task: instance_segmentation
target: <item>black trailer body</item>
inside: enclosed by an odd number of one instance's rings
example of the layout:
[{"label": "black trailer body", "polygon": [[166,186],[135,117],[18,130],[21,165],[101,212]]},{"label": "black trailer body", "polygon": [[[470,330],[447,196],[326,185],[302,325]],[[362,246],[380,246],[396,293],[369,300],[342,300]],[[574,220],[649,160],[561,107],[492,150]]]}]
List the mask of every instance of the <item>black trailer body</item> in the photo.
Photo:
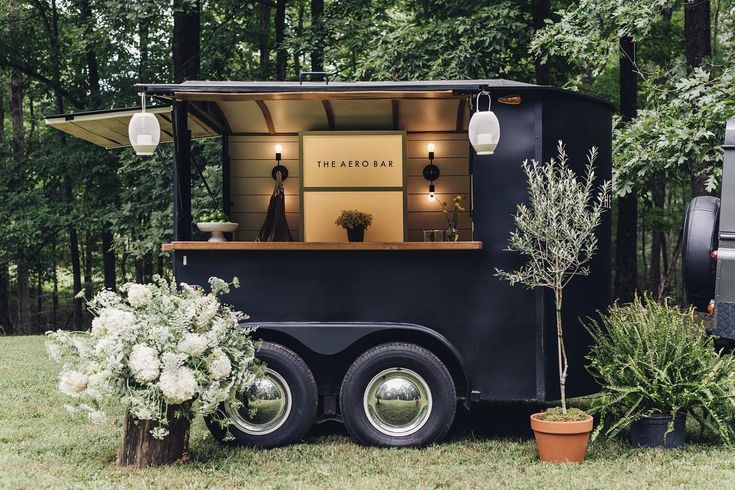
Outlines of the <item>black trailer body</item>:
[{"label": "black trailer body", "polygon": [[[318,389],[320,414],[326,417],[339,416],[339,397],[345,375],[355,359],[372,348],[392,341],[418,345],[437,356],[451,374],[458,398],[466,401],[527,399],[550,400],[559,399],[553,296],[548,290],[513,287],[496,277],[495,268],[511,270],[521,265],[523,258],[504,250],[514,226],[513,217],[518,203],[527,201],[527,182],[520,163],[528,159],[547,161],[556,155],[557,142],[564,141],[574,170],[583,172],[589,147],[599,147],[598,180],[611,178],[612,106],[598,99],[553,88],[498,80],[488,81],[299,84],[291,83],[188,82],[180,85],[139,85],[150,95],[173,102],[173,138],[176,148],[174,241],[166,248],[172,252],[175,278],[178,282],[206,285],[209,276],[238,277],[241,283],[224,300],[251,316],[247,325],[257,327],[256,337],[285,347],[302,358],[314,375]],[[306,95],[321,99],[377,96],[399,100],[417,94],[445,92],[472,102],[482,89],[488,92],[501,127],[501,138],[494,155],[480,156],[469,150],[467,163],[471,184],[472,241],[481,246],[465,249],[405,249],[401,247],[377,249],[279,248],[209,249],[176,245],[191,239],[191,209],[190,196],[191,168],[189,115],[196,109],[200,124],[211,113],[212,129],[223,136],[223,175],[230,177],[228,138],[233,133],[221,111],[207,109],[219,101],[266,94],[275,100]],[[580,322],[610,303],[610,213],[606,213],[598,233],[599,249],[591,264],[591,275],[574,279],[565,294],[564,317],[570,366],[567,396],[591,394],[597,389],[585,369],[584,357],[590,340]],[[230,178],[226,178],[224,208],[230,205]],[[458,120],[465,115],[457,114],[457,133],[467,133]],[[391,129],[400,129],[395,112]],[[386,445],[403,445],[391,439]]]}]

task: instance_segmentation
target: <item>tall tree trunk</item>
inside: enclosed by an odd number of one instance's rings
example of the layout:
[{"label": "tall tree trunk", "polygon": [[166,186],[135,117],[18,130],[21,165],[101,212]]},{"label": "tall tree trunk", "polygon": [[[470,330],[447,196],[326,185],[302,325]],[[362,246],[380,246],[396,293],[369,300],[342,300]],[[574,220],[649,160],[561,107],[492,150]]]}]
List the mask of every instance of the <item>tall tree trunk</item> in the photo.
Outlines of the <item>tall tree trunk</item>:
[{"label": "tall tree trunk", "polygon": [[127,261],[128,255],[129,254],[123,253],[120,261],[121,283],[124,283],[128,281],[127,276]]},{"label": "tall tree trunk", "polygon": [[283,45],[285,28],[286,12],[286,0],[276,0],[276,7],[275,24],[276,46],[277,51],[276,56],[276,79],[280,81],[286,80],[287,51]]},{"label": "tall tree trunk", "polygon": [[93,252],[95,248],[95,242],[91,233],[87,233],[85,237],[84,259],[84,283],[85,297],[91,298],[93,294],[93,280],[92,276],[93,266]]},{"label": "tall tree trunk", "polygon": [[[689,72],[702,65],[705,58],[710,57],[712,53],[711,38],[710,0],[685,0],[684,11],[685,50],[687,67]],[[713,164],[711,162],[690,162],[692,196],[707,195],[706,184],[707,176],[704,170]]]},{"label": "tall tree trunk", "polygon": [[114,291],[116,290],[116,260],[115,253],[113,249],[113,234],[109,231],[103,231],[101,235],[102,253],[103,262],[104,284],[104,288]]},{"label": "tall tree trunk", "polygon": [[9,276],[7,264],[3,264],[0,267],[0,329],[6,333],[4,334],[13,334],[13,325],[11,321],[10,308],[10,291]]},{"label": "tall tree trunk", "polygon": [[[116,290],[115,254],[112,245],[113,236],[111,230],[112,224],[108,221],[104,221],[101,235],[104,283],[105,289]],[[100,98],[100,81],[97,55],[94,43],[88,42],[85,47],[88,72],[88,84],[91,102],[96,108]],[[139,24],[141,62],[140,69],[141,80],[147,79],[143,76],[143,70],[147,63],[148,54],[147,47],[147,19],[143,18]],[[94,23],[93,14],[89,0],[80,0],[80,8],[84,22],[85,38],[89,40],[92,36]],[[114,173],[105,173],[101,178],[100,188],[112,190],[116,186]],[[91,298],[92,292],[91,276],[92,271],[85,266],[85,281],[86,295]],[[87,250],[88,262],[93,255],[91,245],[92,235],[87,237]],[[115,157],[106,153],[103,160],[109,161]],[[105,192],[104,195],[113,196],[114,192]]]},{"label": "tall tree trunk", "polygon": [[[634,191],[618,199],[615,273],[614,296],[622,302],[631,302],[637,287],[637,224],[638,218],[637,195]],[[620,112],[624,120],[628,121],[635,117],[637,110],[637,97],[638,83],[635,62],[635,43],[631,37],[622,37],[620,43]]]},{"label": "tall tree trunk", "polygon": [[153,259],[152,255],[146,255],[144,259],[143,279],[146,284],[152,282],[153,274]]},{"label": "tall tree trunk", "polygon": [[[77,331],[82,329],[83,307],[82,299],[77,296],[82,289],[81,266],[78,235],[74,224],[69,224],[69,238],[70,256],[72,268],[72,273],[73,293],[74,297],[73,302],[73,315],[74,327]],[[64,185],[67,202],[73,204],[73,195],[71,178],[65,177]]]},{"label": "tall tree trunk", "polygon": [[30,290],[29,267],[26,260],[19,260],[17,266],[18,309],[18,331],[25,333],[32,333],[33,329],[32,320],[31,301]]},{"label": "tall tree trunk", "polygon": [[[324,71],[324,47],[322,37],[315,33],[313,37],[315,41],[314,48],[311,53],[311,71],[318,72]],[[324,0],[311,0],[311,21],[312,29],[322,29],[322,20],[324,8]]]},{"label": "tall tree trunk", "polygon": [[[37,319],[35,323],[36,331],[33,333],[39,333],[44,331],[48,328],[48,323],[45,315],[42,315],[43,309],[43,269],[42,264],[39,260],[38,264],[38,268],[36,272],[36,317]],[[43,318],[44,324],[40,324]]]},{"label": "tall tree trunk", "polygon": [[56,237],[54,237],[52,241],[52,280],[53,284],[52,303],[52,320],[54,329],[58,328],[58,311],[59,307],[58,288],[58,281],[57,258]]},{"label": "tall tree trunk", "polygon": [[269,69],[270,53],[270,12],[271,6],[266,2],[260,2],[259,13],[259,29],[258,33],[259,49],[260,59],[259,57],[260,77],[261,80],[268,80],[270,77]]},{"label": "tall tree trunk", "polygon": [[136,276],[135,282],[141,284],[145,282],[144,271],[143,260],[139,258],[136,258],[135,263],[135,278]]},{"label": "tall tree trunk", "polygon": [[93,41],[94,21],[92,9],[89,0],[78,0],[82,18],[84,23],[83,28],[85,43],[85,52],[88,72],[87,77],[88,90],[90,98],[90,105],[95,109],[99,103],[100,89],[100,84],[98,63],[95,48],[95,44]]},{"label": "tall tree trunk", "polygon": [[[23,165],[25,159],[23,105],[23,88],[24,82],[19,73],[14,69],[11,74],[9,109],[10,109],[12,130],[11,148],[14,164],[18,167]],[[28,266],[25,256],[26,250],[18,251],[16,274],[17,278],[18,310],[18,320],[17,331],[28,333],[31,326],[31,306],[28,271]],[[18,5],[16,1],[10,1],[10,10],[16,15],[18,11]]]},{"label": "tall tree trunk", "polygon": [[142,17],[139,21],[138,27],[139,41],[140,62],[138,67],[139,77],[142,80],[148,80],[149,49],[149,28],[150,22],[147,17]]},{"label": "tall tree trunk", "polygon": [[200,1],[174,0],[173,29],[173,52],[174,80],[176,84],[188,80],[194,80],[200,78]]},{"label": "tall tree trunk", "polygon": [[[295,34],[297,38],[300,38],[303,33],[304,21],[304,8],[303,4],[299,1],[298,8],[298,16]],[[302,52],[296,47],[293,52],[293,57],[294,73],[299,76],[301,69],[301,58]]]},{"label": "tall tree trunk", "polygon": [[[533,0],[533,22],[534,30],[537,31],[543,28],[545,24],[545,19],[551,18],[551,9],[550,0]],[[550,71],[548,63],[542,63],[538,57],[535,61],[535,73],[536,83],[540,85],[550,85]]]},{"label": "tall tree trunk", "polygon": [[705,58],[710,57],[712,53],[711,36],[710,0],[685,0],[684,11],[685,49],[687,67],[690,71],[700,66]]},{"label": "tall tree trunk", "polygon": [[[13,327],[11,322],[10,309],[10,296],[9,273],[7,263],[3,262],[0,266],[0,329],[8,334],[12,333]],[[4,147],[5,143],[5,92],[6,88],[4,80],[0,79],[0,148]],[[4,154],[0,152],[0,167],[5,166]]]},{"label": "tall tree trunk", "polygon": [[[47,31],[51,48],[51,67],[56,111],[61,115],[64,111],[64,104],[63,93],[61,89],[61,52],[58,33],[58,12],[56,0],[51,0],[51,21]],[[73,305],[73,326],[77,331],[82,329],[83,306],[82,299],[76,297],[82,288],[80,255],[77,231],[72,220],[68,226],[71,267],[72,265]],[[64,177],[64,194],[69,208],[68,212],[72,211],[74,203],[72,175],[68,171]],[[62,132],[59,136],[61,146],[65,146],[66,141]]]},{"label": "tall tree trunk", "polygon": [[163,257],[159,254],[157,258],[157,275],[162,278],[165,277],[164,274],[165,273],[164,266],[164,261]]},{"label": "tall tree trunk", "polygon": [[664,256],[664,248],[665,234],[662,221],[665,206],[666,194],[666,182],[664,176],[658,173],[654,177],[651,188],[653,204],[653,211],[651,219],[651,256],[649,272],[649,288],[654,298],[658,298],[662,285],[662,259]]}]

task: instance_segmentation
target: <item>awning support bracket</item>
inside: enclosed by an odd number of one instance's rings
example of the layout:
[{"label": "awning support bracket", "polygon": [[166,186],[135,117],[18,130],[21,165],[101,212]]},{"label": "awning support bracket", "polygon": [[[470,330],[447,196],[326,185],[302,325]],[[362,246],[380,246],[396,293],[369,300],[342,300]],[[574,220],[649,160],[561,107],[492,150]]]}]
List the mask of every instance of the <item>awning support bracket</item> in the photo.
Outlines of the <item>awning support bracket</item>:
[{"label": "awning support bracket", "polygon": [[207,182],[205,178],[202,170],[192,154],[191,160],[197,173],[201,179],[203,184],[205,187],[209,196],[210,196],[214,205],[215,209],[219,209],[220,205],[217,200]]},{"label": "awning support bracket", "polygon": [[161,166],[168,177],[170,182],[173,183],[173,176],[172,172],[168,167],[161,151],[160,146],[156,148],[156,154]]}]

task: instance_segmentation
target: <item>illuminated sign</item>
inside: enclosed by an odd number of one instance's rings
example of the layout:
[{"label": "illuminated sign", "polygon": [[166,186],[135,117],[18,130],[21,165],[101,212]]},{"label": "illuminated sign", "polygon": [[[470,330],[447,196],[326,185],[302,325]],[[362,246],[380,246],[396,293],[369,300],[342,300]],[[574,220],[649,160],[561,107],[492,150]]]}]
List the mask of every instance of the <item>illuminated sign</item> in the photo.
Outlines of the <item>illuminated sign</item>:
[{"label": "illuminated sign", "polygon": [[366,230],[365,241],[384,242],[399,242],[405,240],[405,132],[399,131],[381,132],[308,132],[300,134],[301,176],[301,227],[302,239],[307,242],[336,242],[347,241],[346,232],[333,223],[342,210],[356,209],[373,215],[373,224]]}]

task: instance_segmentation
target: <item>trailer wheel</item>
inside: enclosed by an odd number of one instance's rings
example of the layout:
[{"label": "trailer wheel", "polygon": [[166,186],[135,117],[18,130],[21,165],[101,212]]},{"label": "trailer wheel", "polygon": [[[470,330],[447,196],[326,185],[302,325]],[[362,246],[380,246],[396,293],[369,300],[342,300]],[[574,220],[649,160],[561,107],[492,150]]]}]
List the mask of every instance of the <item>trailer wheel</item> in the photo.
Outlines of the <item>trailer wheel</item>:
[{"label": "trailer wheel", "polygon": [[[226,402],[219,407],[220,412],[225,414],[230,422],[228,429],[234,437],[234,443],[254,447],[270,448],[288,444],[304,436],[313,423],[317,412],[317,386],[312,373],[304,361],[292,351],[278,344],[264,342],[255,356],[266,364],[266,375],[257,381],[245,392],[239,396],[244,405],[236,410]],[[207,418],[206,422],[210,431],[218,441],[224,442],[228,430],[211,418]]]},{"label": "trailer wheel", "polygon": [[451,375],[442,362],[431,352],[417,345],[408,343],[388,343],[374,347],[357,358],[348,370],[343,381],[340,394],[340,408],[345,425],[351,435],[361,444],[388,447],[422,447],[438,441],[445,436],[452,424],[456,409],[456,391]]}]

